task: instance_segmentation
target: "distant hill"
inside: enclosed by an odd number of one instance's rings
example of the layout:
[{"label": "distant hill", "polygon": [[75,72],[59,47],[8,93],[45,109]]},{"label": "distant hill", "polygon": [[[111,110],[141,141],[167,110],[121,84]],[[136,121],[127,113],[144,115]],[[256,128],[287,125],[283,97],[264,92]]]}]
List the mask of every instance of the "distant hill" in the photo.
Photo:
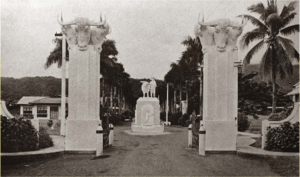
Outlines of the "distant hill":
[{"label": "distant hill", "polygon": [[[291,77],[284,79],[280,79],[277,81],[281,88],[280,89],[283,93],[287,93],[291,91],[293,89],[293,85],[294,85],[299,82],[299,65],[294,65],[293,68],[293,75]],[[243,69],[243,73],[248,74],[254,71],[258,72],[259,74],[259,64],[250,64],[252,65],[248,65],[247,68],[246,67],[244,71]],[[255,77],[254,76],[254,80],[258,82],[261,82],[261,79],[259,75]]]},{"label": "distant hill", "polygon": [[[60,96],[61,94],[61,80],[62,79],[49,76],[50,77],[26,77],[18,79],[13,78],[9,77],[1,77],[1,100],[3,100],[7,102],[8,103],[15,103],[24,96]],[[130,78],[130,83],[132,84],[132,88],[134,96],[136,99],[142,96],[141,86],[141,82],[139,81],[150,81],[150,79],[138,79]],[[160,80],[156,80],[158,86],[164,82]]]},{"label": "distant hill", "polygon": [[24,96],[57,96],[61,94],[61,79],[48,76],[50,77],[26,77],[18,79],[13,78],[9,77],[1,77],[1,100],[3,100],[7,102],[15,103],[21,98]]}]

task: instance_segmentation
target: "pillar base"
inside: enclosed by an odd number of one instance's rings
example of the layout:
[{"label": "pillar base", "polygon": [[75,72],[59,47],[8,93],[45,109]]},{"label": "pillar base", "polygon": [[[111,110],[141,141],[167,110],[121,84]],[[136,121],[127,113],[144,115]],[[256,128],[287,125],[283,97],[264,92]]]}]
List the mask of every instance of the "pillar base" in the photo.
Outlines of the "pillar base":
[{"label": "pillar base", "polygon": [[206,131],[205,148],[206,151],[219,151],[217,152],[224,151],[236,151],[236,140],[237,136],[236,121],[202,121],[204,122],[204,126]]},{"label": "pillar base", "polygon": [[65,150],[70,151],[96,151],[97,142],[96,135],[96,130],[99,124],[101,124],[101,120],[67,120],[66,123],[66,131]]},{"label": "pillar base", "polygon": [[164,132],[164,126],[162,125],[157,125],[147,126],[132,124],[131,129],[132,132]]}]

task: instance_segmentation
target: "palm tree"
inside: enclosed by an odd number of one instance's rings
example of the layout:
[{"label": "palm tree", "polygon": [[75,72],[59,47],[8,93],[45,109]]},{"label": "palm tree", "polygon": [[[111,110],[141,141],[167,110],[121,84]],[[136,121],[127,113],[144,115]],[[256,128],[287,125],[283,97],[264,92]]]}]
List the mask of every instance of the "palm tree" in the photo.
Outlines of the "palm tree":
[{"label": "palm tree", "polygon": [[186,50],[183,52],[178,64],[183,72],[183,76],[185,81],[186,81],[186,92],[187,106],[189,109],[188,102],[188,89],[189,85],[200,79],[199,78],[200,73],[199,70],[200,64],[201,62],[202,64],[203,60],[202,46],[199,38],[193,38],[189,36],[181,43],[186,46]]},{"label": "palm tree", "polygon": [[281,13],[278,12],[277,4],[277,0],[267,0],[267,7],[263,3],[259,3],[248,7],[248,10],[259,15],[259,19],[256,18],[250,15],[244,15],[244,17],[251,21],[252,24],[257,27],[253,30],[244,34],[240,42],[241,48],[243,49],[249,46],[250,43],[255,40],[260,40],[246,55],[243,61],[245,66],[249,64],[254,54],[255,54],[262,49],[266,49],[262,58],[260,62],[260,72],[261,78],[266,79],[270,79],[273,85],[272,100],[273,98],[272,107],[272,114],[276,113],[276,95],[277,91],[276,84],[276,80],[279,76],[282,79],[292,75],[293,71],[292,60],[296,58],[299,62],[299,54],[293,46],[293,41],[282,36],[287,36],[293,33],[299,32],[299,24],[292,25],[288,26],[295,16],[296,16],[295,7],[294,8],[296,2],[292,2],[287,5],[283,7]]},{"label": "palm tree", "polygon": [[[100,68],[101,75],[105,67],[112,66],[114,62],[118,61],[117,60],[116,55],[117,57],[118,52],[115,45],[115,42],[116,41],[107,39],[103,44],[102,47],[102,51],[100,55],[100,63],[101,70]],[[57,38],[52,41],[57,44],[56,45],[56,46],[47,58],[46,62],[44,65],[45,69],[47,69],[53,64],[57,63],[59,69],[61,67],[62,63],[62,39]],[[67,49],[66,51],[66,61],[70,60],[69,59],[69,53]],[[68,48],[68,44],[67,43],[66,48]]]}]

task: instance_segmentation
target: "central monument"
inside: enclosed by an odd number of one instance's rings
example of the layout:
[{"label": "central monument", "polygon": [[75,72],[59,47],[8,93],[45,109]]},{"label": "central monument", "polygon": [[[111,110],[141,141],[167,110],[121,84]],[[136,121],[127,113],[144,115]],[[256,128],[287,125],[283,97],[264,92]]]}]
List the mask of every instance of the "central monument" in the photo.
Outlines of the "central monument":
[{"label": "central monument", "polygon": [[151,78],[151,82],[149,83],[145,81],[140,81],[143,83],[142,86],[143,97],[139,98],[137,102],[135,113],[135,122],[133,123],[131,128],[132,132],[164,132],[164,128],[162,124],[161,126],[160,119],[160,108],[159,101],[155,96],[156,83],[154,79],[155,78]]},{"label": "central monument", "polygon": [[[68,22],[64,22],[58,17],[58,22],[62,27],[62,31],[66,38],[68,43],[69,57],[69,95],[68,99],[69,113],[66,123],[66,140],[65,149],[71,151],[96,151],[96,129],[101,122],[99,113],[100,109],[100,81],[99,77],[100,71],[100,54],[102,50],[102,45],[105,39],[105,36],[110,33],[110,28],[105,19],[103,21],[100,14],[100,22],[94,22],[86,18],[82,17],[75,18],[73,21]],[[91,26],[95,26],[92,29]]]}]

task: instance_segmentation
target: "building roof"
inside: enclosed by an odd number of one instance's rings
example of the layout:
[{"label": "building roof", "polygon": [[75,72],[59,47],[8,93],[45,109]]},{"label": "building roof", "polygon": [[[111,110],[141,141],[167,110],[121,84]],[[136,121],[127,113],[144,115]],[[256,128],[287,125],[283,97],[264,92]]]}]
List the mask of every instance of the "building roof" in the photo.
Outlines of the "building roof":
[{"label": "building roof", "polygon": [[42,99],[47,98],[45,96],[41,97],[43,96],[24,96],[18,101],[17,105],[29,105],[29,102],[31,102]]},{"label": "building roof", "polygon": [[[30,102],[30,104],[35,105],[46,104],[50,104],[59,105],[61,104],[61,100],[60,96],[59,98],[55,98],[47,97],[42,99],[41,99]],[[68,103],[67,98],[66,96],[66,103]]]},{"label": "building roof", "polygon": [[290,92],[286,95],[294,95],[299,94],[299,81],[298,83],[294,85],[294,89]]},{"label": "building roof", "polygon": [[299,94],[299,88],[295,88],[295,89],[287,94],[288,95],[294,95]]}]

